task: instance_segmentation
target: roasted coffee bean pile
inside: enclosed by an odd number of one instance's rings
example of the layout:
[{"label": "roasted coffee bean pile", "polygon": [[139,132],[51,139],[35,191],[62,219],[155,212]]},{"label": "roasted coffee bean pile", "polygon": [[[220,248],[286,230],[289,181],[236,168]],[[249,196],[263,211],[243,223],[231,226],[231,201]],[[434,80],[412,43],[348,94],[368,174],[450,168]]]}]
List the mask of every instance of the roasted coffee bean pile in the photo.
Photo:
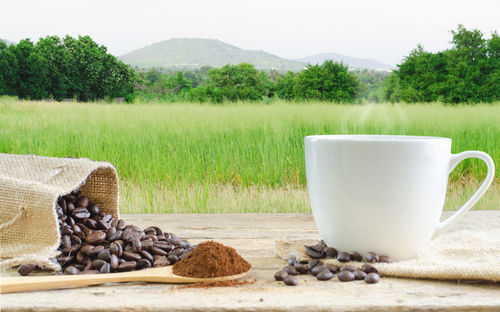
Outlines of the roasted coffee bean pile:
[{"label": "roasted coffee bean pile", "polygon": [[[275,273],[274,278],[278,281],[283,281],[286,285],[295,286],[299,283],[295,275],[312,273],[319,280],[324,281],[332,279],[336,273],[339,280],[343,282],[347,282],[357,280],[363,280],[369,284],[379,283],[380,277],[378,270],[370,264],[366,263],[359,269],[352,265],[346,265],[339,267],[332,264],[325,264],[319,259],[328,258],[335,258],[340,262],[359,261],[363,261],[363,257],[358,253],[353,251],[349,252],[338,252],[335,248],[326,246],[327,245],[322,241],[312,246],[305,246],[307,255],[313,259],[309,261],[305,260],[299,261],[294,257],[288,258],[288,265],[281,270]],[[380,256],[373,252],[370,252],[365,255],[366,262],[382,262],[389,263],[393,262],[391,258],[387,256]]]},{"label": "roasted coffee bean pile", "polygon": [[[193,247],[186,241],[180,239],[172,233],[165,233],[158,227],[152,226],[143,230],[136,226],[126,224],[124,220],[116,219],[111,215],[101,212],[98,206],[90,201],[86,196],[82,196],[76,191],[59,199],[55,207],[58,217],[60,230],[62,237],[59,249],[62,254],[55,259],[62,267],[65,274],[82,274],[107,273],[138,270],[146,268],[173,265],[192,251]],[[35,265],[23,265],[18,268],[19,275],[28,275],[34,269]]]},{"label": "roasted coffee bean pile", "polygon": [[[363,257],[359,253],[354,251],[346,252],[347,251],[338,252],[335,248],[327,246],[324,241],[321,241],[316,244],[309,246],[305,246],[306,253],[310,258],[315,259],[332,258],[336,258],[340,262],[345,262],[354,261],[359,262],[363,261]],[[372,263],[377,262],[392,263],[393,261],[391,257],[387,256],[380,256],[373,252],[368,252],[365,256],[366,262]]]}]

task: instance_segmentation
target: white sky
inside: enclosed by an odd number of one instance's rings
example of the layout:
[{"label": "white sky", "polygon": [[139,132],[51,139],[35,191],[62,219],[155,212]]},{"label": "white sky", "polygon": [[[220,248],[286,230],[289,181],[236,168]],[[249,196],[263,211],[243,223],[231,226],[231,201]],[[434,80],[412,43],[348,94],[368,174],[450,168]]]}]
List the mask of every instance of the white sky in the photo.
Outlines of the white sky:
[{"label": "white sky", "polygon": [[356,57],[372,58],[391,65],[395,64],[420,42],[425,49],[433,51],[447,48],[451,39],[449,31],[461,23],[468,28],[478,28],[488,36],[494,30],[500,31],[500,0],[372,0],[368,1],[354,0],[332,1],[309,0],[297,1],[293,0],[279,1],[199,0],[187,1],[183,0],[167,1],[139,0],[135,1],[125,0],[49,1],[0,0],[0,38],[16,41],[28,37],[36,40],[47,35],[89,35],[96,41],[107,46],[111,54],[120,55],[149,44],[167,39],[183,37],[204,38],[215,38],[245,49],[260,49],[286,58],[296,58],[319,53],[334,52]]}]

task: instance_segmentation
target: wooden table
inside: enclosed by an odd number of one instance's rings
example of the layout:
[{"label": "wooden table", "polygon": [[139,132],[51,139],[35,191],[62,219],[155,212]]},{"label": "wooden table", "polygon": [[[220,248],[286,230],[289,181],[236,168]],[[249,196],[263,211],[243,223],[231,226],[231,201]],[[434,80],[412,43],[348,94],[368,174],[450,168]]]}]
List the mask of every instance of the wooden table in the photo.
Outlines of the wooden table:
[{"label": "wooden table", "polygon": [[[176,285],[146,284],[112,284],[94,287],[7,294],[1,296],[1,311],[87,311],[96,309],[110,311],[182,311],[186,310],[207,311],[292,311],[429,311],[500,311],[500,284],[401,279],[383,278],[379,284],[369,285],[362,282],[342,283],[335,278],[326,282],[320,282],[310,275],[299,277],[300,286],[290,287],[273,280],[273,274],[284,265],[284,261],[274,255],[274,240],[281,238],[297,239],[306,238],[320,238],[310,214],[230,214],[214,215],[164,214],[160,215],[121,215],[129,222],[142,227],[157,225],[193,242],[215,240],[234,247],[254,266],[248,279],[257,281],[252,284],[235,287],[219,287],[207,289],[195,288],[182,288]],[[498,227],[500,223],[500,211],[474,211],[469,213],[452,230],[468,227]]]}]

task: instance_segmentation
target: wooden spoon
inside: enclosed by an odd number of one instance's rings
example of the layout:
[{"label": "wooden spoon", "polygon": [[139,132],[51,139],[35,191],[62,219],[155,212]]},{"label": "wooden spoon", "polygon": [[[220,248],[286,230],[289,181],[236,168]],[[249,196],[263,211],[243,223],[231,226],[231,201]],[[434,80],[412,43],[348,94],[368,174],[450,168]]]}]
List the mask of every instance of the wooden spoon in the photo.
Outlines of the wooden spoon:
[{"label": "wooden spoon", "polygon": [[0,280],[1,293],[9,293],[26,291],[41,290],[68,287],[77,287],[109,283],[132,282],[181,283],[213,282],[234,280],[241,278],[248,274],[249,271],[236,275],[212,278],[196,278],[179,276],[174,274],[171,266],[160,267],[129,272],[102,274],[74,275],[62,275],[3,277]]}]

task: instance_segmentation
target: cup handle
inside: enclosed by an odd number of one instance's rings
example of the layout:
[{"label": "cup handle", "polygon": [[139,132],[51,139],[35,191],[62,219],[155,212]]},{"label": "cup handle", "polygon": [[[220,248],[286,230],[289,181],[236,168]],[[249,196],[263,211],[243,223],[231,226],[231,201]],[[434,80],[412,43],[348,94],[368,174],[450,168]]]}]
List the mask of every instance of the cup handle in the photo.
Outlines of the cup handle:
[{"label": "cup handle", "polygon": [[445,232],[448,228],[454,224],[481,198],[493,181],[495,169],[494,163],[491,157],[486,153],[479,151],[467,151],[452,155],[450,159],[449,173],[451,173],[456,166],[463,160],[469,158],[477,158],[483,160],[487,166],[487,175],[479,188],[465,204],[452,215],[442,222],[439,223],[434,232],[432,237],[433,239]]}]

